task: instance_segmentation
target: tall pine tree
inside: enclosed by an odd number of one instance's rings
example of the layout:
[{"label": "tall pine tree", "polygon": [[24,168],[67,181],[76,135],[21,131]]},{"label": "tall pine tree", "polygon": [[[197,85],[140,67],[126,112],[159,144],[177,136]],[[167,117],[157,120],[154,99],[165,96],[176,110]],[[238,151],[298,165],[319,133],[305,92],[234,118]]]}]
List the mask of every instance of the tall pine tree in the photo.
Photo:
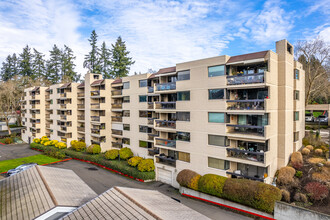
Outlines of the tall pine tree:
[{"label": "tall pine tree", "polygon": [[19,75],[24,76],[30,77],[33,79],[35,79],[35,77],[33,73],[32,64],[32,56],[30,47],[27,45],[24,49],[23,47],[23,51],[20,55],[19,53]]},{"label": "tall pine tree", "polygon": [[100,71],[103,76],[104,79],[108,79],[112,78],[110,74],[110,67],[111,69],[110,61],[110,57],[111,53],[109,49],[106,47],[106,43],[104,41],[101,46],[100,59],[99,58],[100,67]]},{"label": "tall pine tree", "polygon": [[15,53],[12,56],[8,55],[6,59],[2,64],[1,71],[0,69],[1,80],[6,81],[10,80],[11,79],[15,76],[18,75],[18,60]]},{"label": "tall pine tree", "polygon": [[110,61],[111,69],[110,74],[112,78],[123,77],[127,76],[129,72],[130,68],[131,65],[135,63],[135,61],[132,61],[132,58],[127,56],[130,52],[126,50],[126,48],[125,41],[122,41],[122,38],[119,36],[114,46],[112,43],[111,55],[111,59]]},{"label": "tall pine tree", "polygon": [[44,57],[46,55],[44,55],[40,52],[35,49],[33,49],[34,53],[33,54],[33,60],[32,64],[33,74],[35,79],[39,79],[40,80],[44,78],[46,70],[45,62]]},{"label": "tall pine tree", "polygon": [[59,83],[61,79],[61,75],[62,65],[61,66],[62,60],[62,54],[60,49],[54,44],[53,48],[50,52],[50,58],[47,62],[47,65],[46,78],[53,84]]},{"label": "tall pine tree", "polygon": [[73,54],[73,50],[67,46],[65,45],[64,44],[64,49],[62,52],[62,64],[61,62],[62,69],[61,67],[62,80],[67,80],[71,81],[76,82],[80,80],[80,75],[77,74],[74,69],[76,65],[75,66],[74,61],[76,58]]},{"label": "tall pine tree", "polygon": [[85,55],[85,59],[83,65],[84,68],[88,68],[90,72],[95,73],[100,73],[99,56],[99,49],[97,46],[97,39],[98,35],[96,33],[94,29],[91,34],[90,39],[88,39],[92,48],[89,54]]}]

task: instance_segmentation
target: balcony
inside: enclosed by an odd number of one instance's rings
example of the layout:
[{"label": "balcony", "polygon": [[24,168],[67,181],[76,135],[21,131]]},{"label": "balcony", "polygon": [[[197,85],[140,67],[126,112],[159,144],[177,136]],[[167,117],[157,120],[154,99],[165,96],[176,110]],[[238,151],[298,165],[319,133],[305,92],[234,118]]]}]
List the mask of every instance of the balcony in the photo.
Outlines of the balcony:
[{"label": "balcony", "polygon": [[160,156],[155,156],[156,158],[156,163],[164,164],[165,165],[169,166],[176,167],[176,159],[175,159],[172,157],[164,155],[162,156],[158,155]]},{"label": "balcony", "polygon": [[155,118],[148,118],[148,123],[146,124],[151,125],[152,125],[153,127]]},{"label": "balcony", "polygon": [[112,96],[121,96],[122,94],[122,90],[115,90],[111,92]]},{"label": "balcony", "polygon": [[100,96],[100,90],[96,90],[98,91],[91,91],[91,97],[96,97]]},{"label": "balcony", "polygon": [[101,130],[99,129],[91,128],[91,133],[93,134],[100,135]]},{"label": "balcony", "polygon": [[163,128],[177,129],[176,128],[176,121],[172,121],[160,120],[156,120],[156,127]]},{"label": "balcony", "polygon": [[153,141],[154,139],[154,137],[159,137],[159,133],[148,133],[148,140]]},{"label": "balcony", "polygon": [[113,109],[121,109],[122,107],[122,103],[112,103],[111,105]]},{"label": "balcony", "polygon": [[176,88],[176,82],[170,82],[168,83],[156,84],[156,91],[162,91],[175,90]]},{"label": "balcony", "polygon": [[252,135],[260,136],[264,136],[265,134],[264,130],[264,126],[248,125],[229,124],[228,124],[226,124],[227,128],[228,128],[227,133],[232,134]]},{"label": "balcony", "polygon": [[66,98],[67,96],[67,94],[65,93],[61,93],[60,96],[62,98]]},{"label": "balcony", "polygon": [[156,145],[158,145],[166,147],[175,148],[176,148],[176,140],[171,140],[159,138],[154,139],[156,140],[155,146]]},{"label": "balcony", "polygon": [[78,109],[84,109],[85,108],[85,104],[77,104]]},{"label": "balcony", "polygon": [[258,74],[245,75],[241,75],[227,76],[227,85],[239,85],[252,84],[263,83],[265,82],[264,77],[264,73],[256,73]]},{"label": "balcony", "polygon": [[100,103],[91,103],[91,109],[94,110],[100,110]]},{"label": "balcony", "polygon": [[36,119],[34,118],[36,118],[36,114],[34,114],[36,113],[32,114],[32,118]]},{"label": "balcony", "polygon": [[45,107],[46,109],[50,109],[50,104],[46,104]]},{"label": "balcony", "polygon": [[148,102],[148,109],[154,109],[154,102]]},{"label": "balcony", "polygon": [[81,93],[77,93],[77,97],[80,98],[84,98],[85,95],[84,92],[79,92]]},{"label": "balcony", "polygon": [[264,99],[256,99],[254,100],[227,100],[227,110],[264,110],[265,108],[265,104]]},{"label": "balcony", "polygon": [[77,130],[80,132],[85,132],[85,127],[77,127]]},{"label": "balcony", "polygon": [[85,119],[85,115],[78,115],[78,120],[80,120],[84,121]]},{"label": "balcony", "polygon": [[46,114],[46,119],[50,119],[50,114]]},{"label": "balcony", "polygon": [[122,148],[123,147],[122,143],[114,142],[112,142],[112,147],[117,148]]},{"label": "balcony", "polygon": [[112,134],[114,135],[118,135],[122,136],[123,132],[122,130],[118,130],[112,129]]},{"label": "balcony", "polygon": [[61,126],[61,131],[67,132],[65,131],[67,131],[67,127],[65,126]]},{"label": "balcony", "polygon": [[148,149],[148,154],[149,156],[153,156],[159,154],[159,148],[150,148],[152,149]]},{"label": "balcony", "polygon": [[245,175],[241,173],[240,173],[236,171],[241,171],[239,170],[235,171],[237,172],[232,172],[228,171],[225,173],[231,175],[232,178],[241,178],[253,180],[257,181],[264,182],[264,178],[260,177],[257,175],[253,176]]},{"label": "balcony", "polygon": [[122,117],[120,116],[112,116],[111,118],[113,122],[122,122]]},{"label": "balcony", "polygon": [[60,104],[60,109],[66,109],[66,104]]},{"label": "balcony", "polygon": [[100,116],[91,116],[91,121],[98,122],[100,122]]},{"label": "balcony", "polygon": [[47,100],[51,99],[50,98],[50,95],[46,95],[45,98]]},{"label": "balcony", "polygon": [[264,157],[265,153],[262,151],[252,151],[243,149],[235,148],[227,148],[228,156],[228,157],[232,157],[240,159],[248,160],[256,162],[260,162],[264,163]]},{"label": "balcony", "polygon": [[67,116],[65,115],[61,115],[60,118],[62,120],[67,120]]},{"label": "balcony", "polygon": [[167,109],[176,109],[176,102],[155,102],[155,109],[162,109],[166,110]]}]

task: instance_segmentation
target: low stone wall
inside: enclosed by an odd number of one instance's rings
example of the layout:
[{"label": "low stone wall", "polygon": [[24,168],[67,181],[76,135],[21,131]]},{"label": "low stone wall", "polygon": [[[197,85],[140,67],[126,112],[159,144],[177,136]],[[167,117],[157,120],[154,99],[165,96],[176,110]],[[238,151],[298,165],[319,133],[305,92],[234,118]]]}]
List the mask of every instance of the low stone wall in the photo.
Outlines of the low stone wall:
[{"label": "low stone wall", "polygon": [[325,214],[306,209],[301,207],[295,206],[282,202],[276,202],[274,212],[274,218],[280,220],[294,220],[292,219],[299,220],[330,220],[330,216]]},{"label": "low stone wall", "polygon": [[210,195],[204,193],[180,186],[179,190],[182,195],[197,199],[214,204],[228,208],[245,213],[260,217],[264,219],[268,219],[270,220],[274,219],[274,216],[267,213],[263,212],[260,211],[244,205],[239,204],[234,202]]}]

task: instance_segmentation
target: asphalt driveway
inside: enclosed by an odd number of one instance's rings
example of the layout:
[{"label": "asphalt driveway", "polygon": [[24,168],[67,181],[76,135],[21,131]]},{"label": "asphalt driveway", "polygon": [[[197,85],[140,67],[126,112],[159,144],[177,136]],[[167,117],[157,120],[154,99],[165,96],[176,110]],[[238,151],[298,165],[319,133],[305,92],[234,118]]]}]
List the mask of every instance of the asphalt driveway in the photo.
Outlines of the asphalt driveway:
[{"label": "asphalt driveway", "polygon": [[94,165],[74,160],[69,160],[71,161],[61,162],[56,164],[48,165],[50,166],[59,168],[70,169],[72,170],[83,180],[98,194],[100,194],[112,187],[117,186],[137,188],[155,190],[157,190],[166,195],[170,197],[174,198],[178,200],[185,205],[207,216],[212,219],[230,220],[245,219],[252,219],[223,209],[218,206],[181,196],[177,189],[174,188],[169,185],[157,181],[153,182],[145,183],[139,182],[98,167]]},{"label": "asphalt driveway", "polygon": [[5,160],[7,160],[19,158],[31,156],[36,155],[41,153],[30,149],[28,144],[11,144],[9,145],[0,145],[0,161]]}]

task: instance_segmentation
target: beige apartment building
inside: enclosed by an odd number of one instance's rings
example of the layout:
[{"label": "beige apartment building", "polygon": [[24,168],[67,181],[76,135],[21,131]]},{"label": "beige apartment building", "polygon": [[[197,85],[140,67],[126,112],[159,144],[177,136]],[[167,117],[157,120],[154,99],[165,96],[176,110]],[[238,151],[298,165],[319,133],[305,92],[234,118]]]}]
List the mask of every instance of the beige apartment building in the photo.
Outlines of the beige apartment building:
[{"label": "beige apartment building", "polygon": [[38,88],[40,105],[34,110],[39,110],[39,130],[34,129],[31,124],[32,116],[25,111],[26,132],[22,134],[25,141],[30,137],[50,136],[50,138],[65,141],[68,145],[71,140],[83,140],[88,144],[99,143],[104,151],[114,148],[130,147],[135,155],[154,159],[156,168],[156,179],[177,187],[176,176],[182,169],[190,169],[202,174],[211,173],[234,178],[244,178],[271,183],[276,170],[288,163],[290,155],[301,147],[305,124],[304,119],[304,72],[301,64],[295,61],[293,47],[289,42],[283,40],[276,42],[276,53],[270,50],[230,57],[226,55],[177,64],[177,66],[161,69],[156,74],[142,74],[125,77],[121,79],[102,79],[101,75],[88,73],[85,77],[84,83],[59,84],[46,88],[40,87],[27,89],[24,108],[30,111],[31,92]]}]

